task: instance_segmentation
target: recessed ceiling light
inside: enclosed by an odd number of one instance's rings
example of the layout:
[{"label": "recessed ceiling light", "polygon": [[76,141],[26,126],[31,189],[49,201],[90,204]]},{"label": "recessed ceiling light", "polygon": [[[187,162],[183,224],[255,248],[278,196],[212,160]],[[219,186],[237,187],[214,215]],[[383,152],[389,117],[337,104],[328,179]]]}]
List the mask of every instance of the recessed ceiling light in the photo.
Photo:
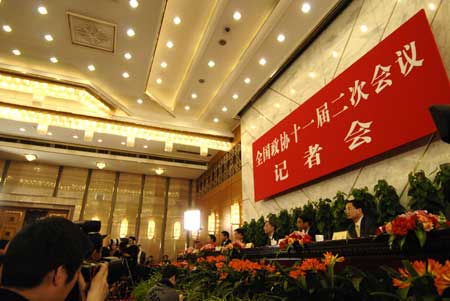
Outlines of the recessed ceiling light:
[{"label": "recessed ceiling light", "polygon": [[154,169],[155,173],[158,175],[160,175],[164,173],[164,170],[160,168],[156,168],[158,169]]},{"label": "recessed ceiling light", "polygon": [[169,48],[173,48],[174,44],[172,41],[168,41],[166,44],[167,47]]},{"label": "recessed ceiling light", "polygon": [[265,58],[261,58],[259,61],[259,64],[263,66],[266,65],[267,61]]},{"label": "recessed ceiling light", "polygon": [[250,84],[251,80],[250,78],[245,78],[244,80],[245,84]]},{"label": "recessed ceiling light", "polygon": [[19,129],[21,132],[25,132],[27,130],[25,128],[21,128]]},{"label": "recessed ceiling light", "polygon": [[37,158],[37,156],[33,154],[26,154],[23,156],[27,159],[26,160],[31,162],[32,161],[36,160]]},{"label": "recessed ceiling light", "polygon": [[13,49],[12,52],[13,54],[17,56],[21,55],[21,51],[17,49]]},{"label": "recessed ceiling light", "polygon": [[140,5],[139,4],[137,0],[130,0],[129,3],[129,4],[132,8],[136,8]]},{"label": "recessed ceiling light", "polygon": [[11,32],[12,30],[12,28],[8,25],[3,25],[3,30],[6,32]]},{"label": "recessed ceiling light", "polygon": [[311,5],[307,2],[304,2],[306,3],[303,3],[301,8],[302,12],[306,14],[307,12],[308,14],[311,9]]},{"label": "recessed ceiling light", "polygon": [[225,105],[222,109],[223,112],[227,112],[228,110],[228,109]]},{"label": "recessed ceiling light", "polygon": [[239,95],[237,94],[233,94],[232,97],[235,101],[236,100],[239,98]]},{"label": "recessed ceiling light", "polygon": [[126,143],[125,142],[121,142],[121,145],[125,145]]},{"label": "recessed ceiling light", "polygon": [[177,25],[181,23],[181,18],[179,16],[175,16],[173,19],[173,23]]},{"label": "recessed ceiling light", "polygon": [[240,20],[242,16],[240,12],[239,11],[235,11],[237,12],[234,12],[233,17],[235,20]]},{"label": "recessed ceiling light", "polygon": [[131,28],[130,27],[127,31],[127,35],[131,37],[135,36],[135,31]]},{"label": "recessed ceiling light", "polygon": [[52,132],[48,132],[47,134],[48,136],[52,136],[53,135]]},{"label": "recessed ceiling light", "polygon": [[124,56],[126,60],[130,60],[132,57],[132,55],[128,52],[127,51],[124,55]]},{"label": "recessed ceiling light", "polygon": [[280,104],[279,103],[275,103],[275,105],[274,105],[276,108],[280,108]]},{"label": "recessed ceiling light", "polygon": [[168,66],[167,62],[164,62],[164,61],[160,64],[162,68],[166,68]]},{"label": "recessed ceiling light", "polygon": [[156,81],[157,84],[161,84],[162,83],[162,79],[161,78],[157,78]]},{"label": "recessed ceiling light", "polygon": [[106,163],[102,162],[96,162],[96,166],[100,169],[102,169],[106,167]]},{"label": "recessed ceiling light", "polygon": [[219,121],[219,118],[216,117],[212,120],[216,123],[220,122]]},{"label": "recessed ceiling light", "polygon": [[314,72],[309,72],[308,75],[310,78],[314,78],[318,75]]},{"label": "recessed ceiling light", "polygon": [[74,139],[78,139],[79,137],[76,135],[73,136]]},{"label": "recessed ceiling light", "polygon": [[187,111],[191,110],[190,109],[190,106],[187,105],[183,108]]},{"label": "recessed ceiling light", "polygon": [[433,3],[429,3],[428,5],[429,9],[433,11],[436,10],[436,5]]},{"label": "recessed ceiling light", "polygon": [[286,38],[284,34],[279,34],[277,37],[277,41],[281,43],[285,41],[285,37]]},{"label": "recessed ceiling light", "polygon": [[46,15],[48,12],[46,8],[47,7],[41,6],[38,7],[38,12],[43,15]]},{"label": "recessed ceiling light", "polygon": [[102,143],[104,141],[102,139],[98,139],[97,141],[98,143]]},{"label": "recessed ceiling light", "polygon": [[90,71],[95,71],[96,70],[95,66],[91,64],[92,65],[88,65],[89,72]]},{"label": "recessed ceiling light", "polygon": [[191,96],[192,99],[196,99],[198,97],[196,93],[192,93]]},{"label": "recessed ceiling light", "polygon": [[142,146],[146,149],[148,148],[148,145],[146,145]]},{"label": "recessed ceiling light", "polygon": [[360,26],[361,33],[362,32],[367,32],[368,30],[368,29],[367,25],[363,24]]},{"label": "recessed ceiling light", "polygon": [[211,59],[208,63],[208,65],[211,69],[212,68],[215,66],[215,62],[212,60]]},{"label": "recessed ceiling light", "polygon": [[51,57],[50,60],[52,63],[58,63],[58,59],[55,57]]},{"label": "recessed ceiling light", "polygon": [[51,34],[46,34],[44,37],[46,41],[50,42],[54,40]]},{"label": "recessed ceiling light", "polygon": [[338,52],[334,51],[332,51],[332,54],[333,58],[337,58],[338,56]]},{"label": "recessed ceiling light", "polygon": [[137,102],[138,104],[142,104],[143,102],[143,100],[139,98],[138,100],[137,98]]},{"label": "recessed ceiling light", "polygon": [[129,78],[130,76],[128,72],[123,72],[122,75],[124,78]]}]

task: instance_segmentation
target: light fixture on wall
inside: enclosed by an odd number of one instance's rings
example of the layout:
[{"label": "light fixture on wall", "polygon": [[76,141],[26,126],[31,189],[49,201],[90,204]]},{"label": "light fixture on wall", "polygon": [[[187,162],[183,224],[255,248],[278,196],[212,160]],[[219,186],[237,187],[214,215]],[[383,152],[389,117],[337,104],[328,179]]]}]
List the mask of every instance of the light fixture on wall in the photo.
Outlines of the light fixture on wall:
[{"label": "light fixture on wall", "polygon": [[158,175],[162,175],[164,172],[165,171],[161,168],[156,168],[158,169],[154,169],[155,173]]},{"label": "light fixture on wall", "polygon": [[30,162],[36,160],[37,158],[37,156],[33,154],[26,154],[24,155],[26,159],[26,160]]},{"label": "light fixture on wall", "polygon": [[216,230],[216,215],[213,210],[208,217],[208,233],[210,234],[214,234]]},{"label": "light fixture on wall", "polygon": [[188,210],[184,212],[184,229],[188,231],[197,232],[200,228],[200,210],[196,209],[191,209],[193,210]]},{"label": "light fixture on wall", "polygon": [[174,224],[173,229],[173,238],[176,240],[180,239],[181,235],[181,223],[178,221],[177,220]]},{"label": "light fixture on wall", "polygon": [[102,169],[106,167],[106,163],[104,162],[97,162],[96,165],[99,169]]},{"label": "light fixture on wall", "polygon": [[126,237],[128,233],[128,221],[126,218],[122,220],[120,224],[119,234],[120,238]]},{"label": "light fixture on wall", "polygon": [[154,220],[149,220],[148,223],[147,234],[147,238],[151,240],[152,239],[154,238],[155,234],[155,232],[156,224]]},{"label": "light fixture on wall", "polygon": [[238,202],[235,202],[235,203],[231,205],[231,224],[234,225],[240,225],[240,206]]}]

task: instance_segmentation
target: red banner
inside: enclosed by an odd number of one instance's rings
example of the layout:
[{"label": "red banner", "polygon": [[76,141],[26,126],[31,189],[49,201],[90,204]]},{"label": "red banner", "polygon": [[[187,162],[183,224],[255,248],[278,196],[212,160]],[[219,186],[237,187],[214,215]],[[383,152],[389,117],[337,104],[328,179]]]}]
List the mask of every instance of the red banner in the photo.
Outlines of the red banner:
[{"label": "red banner", "polygon": [[255,200],[260,200],[352,165],[433,133],[436,129],[428,109],[431,104],[450,103],[450,84],[424,11],[423,9],[414,16],[284,119],[253,143],[253,160]]}]

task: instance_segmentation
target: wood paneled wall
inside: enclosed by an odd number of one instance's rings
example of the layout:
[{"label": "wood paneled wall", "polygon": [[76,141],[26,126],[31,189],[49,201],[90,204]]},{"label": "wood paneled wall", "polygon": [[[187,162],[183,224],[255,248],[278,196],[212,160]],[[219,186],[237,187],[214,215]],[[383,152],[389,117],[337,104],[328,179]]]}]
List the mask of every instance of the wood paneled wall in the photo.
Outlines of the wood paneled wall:
[{"label": "wood paneled wall", "polygon": [[239,225],[231,225],[231,205],[236,202],[238,203],[241,209],[242,197],[242,185],[241,172],[239,172],[233,176],[211,190],[197,199],[196,206],[201,212],[201,230],[199,234],[199,238],[202,244],[205,244],[208,240],[208,217],[213,211],[215,214],[217,219],[216,224],[215,234],[219,242],[219,233],[224,230],[230,232],[231,238],[233,238],[232,230],[237,228],[242,223],[242,210],[240,210],[241,216]]}]

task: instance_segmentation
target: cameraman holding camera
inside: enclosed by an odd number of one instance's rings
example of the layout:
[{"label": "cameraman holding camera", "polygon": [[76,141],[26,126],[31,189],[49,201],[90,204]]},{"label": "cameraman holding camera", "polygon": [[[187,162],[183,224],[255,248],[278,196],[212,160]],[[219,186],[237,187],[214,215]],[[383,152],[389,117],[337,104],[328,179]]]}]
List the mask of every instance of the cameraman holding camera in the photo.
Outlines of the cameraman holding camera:
[{"label": "cameraman holding camera", "polygon": [[86,290],[86,285],[80,272],[83,259],[90,243],[86,236],[78,226],[66,219],[54,217],[50,217],[38,221],[22,229],[11,241],[8,245],[5,254],[0,256],[0,261],[2,265],[0,295],[0,300],[5,301],[64,301],[77,283],[82,301],[104,301],[108,293],[108,286],[107,282],[108,270],[107,265],[102,265],[90,284],[89,290]]}]

